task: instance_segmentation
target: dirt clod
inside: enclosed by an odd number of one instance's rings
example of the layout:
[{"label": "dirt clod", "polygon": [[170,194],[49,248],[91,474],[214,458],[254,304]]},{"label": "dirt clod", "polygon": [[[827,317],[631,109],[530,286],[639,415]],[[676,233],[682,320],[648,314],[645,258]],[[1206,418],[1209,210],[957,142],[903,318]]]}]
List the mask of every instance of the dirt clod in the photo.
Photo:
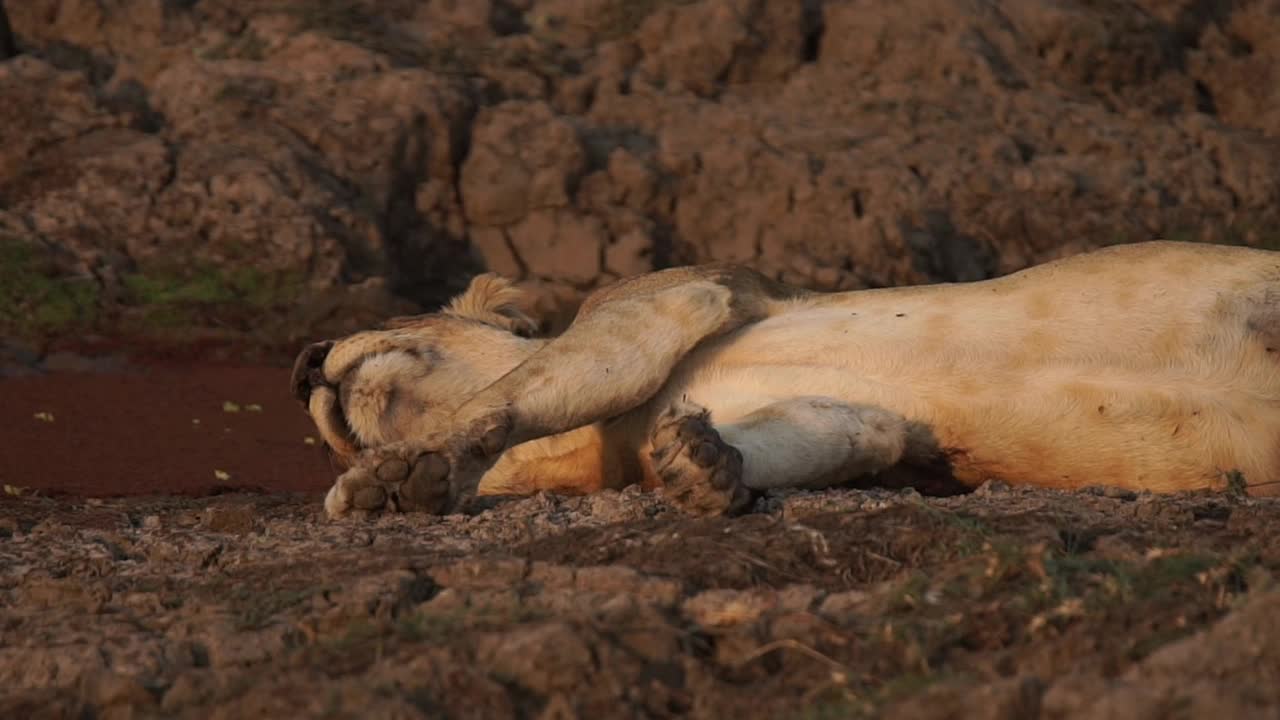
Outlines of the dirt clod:
[{"label": "dirt clod", "polygon": [[[777,494],[762,499],[759,511],[737,518],[697,519],[665,509],[657,496],[633,491],[582,498],[538,497],[497,501],[469,516],[383,515],[356,526],[319,520],[319,497],[228,494],[207,498],[117,498],[95,502],[5,496],[0,507],[19,529],[0,543],[0,681],[10,690],[0,705],[6,718],[38,705],[61,717],[124,712],[195,718],[281,712],[294,716],[366,717],[371,708],[480,717],[590,716],[1008,718],[1160,717],[1174,705],[1239,718],[1280,707],[1267,678],[1280,669],[1276,576],[1280,569],[1280,503],[1265,499],[1226,506],[1220,496],[1202,493],[1122,499],[1090,491],[1067,493],[1013,488],[949,498],[929,498],[875,490]],[[473,708],[458,705],[459,692],[475,700]]]}]

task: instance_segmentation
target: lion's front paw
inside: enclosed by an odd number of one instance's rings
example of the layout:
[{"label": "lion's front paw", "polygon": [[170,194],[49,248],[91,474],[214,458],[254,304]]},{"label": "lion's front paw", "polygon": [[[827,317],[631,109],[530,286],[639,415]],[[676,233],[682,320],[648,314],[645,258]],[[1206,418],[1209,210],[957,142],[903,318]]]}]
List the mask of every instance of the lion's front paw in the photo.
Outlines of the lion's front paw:
[{"label": "lion's front paw", "polygon": [[650,434],[652,448],[650,456],[654,471],[664,484],[664,497],[684,511],[700,515],[737,514],[748,508],[752,500],[752,493],[742,482],[742,455],[738,450],[725,442],[711,424],[708,410],[689,403],[681,402],[675,404],[659,417]]},{"label": "lion's front paw", "polygon": [[356,465],[339,477],[327,495],[324,504],[327,515],[334,519],[360,512],[376,512],[381,511],[442,513],[449,509],[454,499],[450,481],[452,462],[444,453],[427,451],[403,443],[368,451],[358,458]]}]

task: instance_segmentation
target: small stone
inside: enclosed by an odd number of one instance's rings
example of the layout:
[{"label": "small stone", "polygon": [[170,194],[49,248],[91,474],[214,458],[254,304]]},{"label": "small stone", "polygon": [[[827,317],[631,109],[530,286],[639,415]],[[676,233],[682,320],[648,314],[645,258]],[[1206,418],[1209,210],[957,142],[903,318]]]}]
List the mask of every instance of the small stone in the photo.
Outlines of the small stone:
[{"label": "small stone", "polygon": [[147,707],[153,705],[155,700],[151,694],[136,678],[106,671],[102,671],[89,674],[83,678],[84,695],[95,704],[103,707],[118,706],[136,706]]},{"label": "small stone", "polygon": [[1010,485],[1000,480],[988,479],[974,491],[974,495],[986,496],[1004,494],[1008,493],[1011,489]]},{"label": "small stone", "polygon": [[1099,494],[1103,497],[1125,501],[1132,501],[1137,499],[1137,493],[1131,490],[1123,488],[1111,486],[1106,486],[1101,488],[1101,492]]},{"label": "small stone", "polygon": [[684,615],[703,627],[723,627],[751,623],[760,619],[766,612],[775,608],[777,603],[776,595],[764,592],[718,589],[705,591],[685,601],[680,609]]},{"label": "small stone", "polygon": [[173,713],[185,706],[191,705],[200,701],[206,693],[202,683],[197,679],[197,675],[189,672],[179,675],[165,693],[161,702],[161,709],[167,713]]},{"label": "small stone", "polygon": [[242,534],[253,531],[255,517],[252,507],[242,505],[240,506],[232,506],[210,507],[203,512],[200,522],[201,526],[212,532]]},{"label": "small stone", "polygon": [[818,609],[820,615],[836,622],[846,622],[864,612],[871,597],[869,593],[859,590],[853,590],[831,594],[823,599]]}]

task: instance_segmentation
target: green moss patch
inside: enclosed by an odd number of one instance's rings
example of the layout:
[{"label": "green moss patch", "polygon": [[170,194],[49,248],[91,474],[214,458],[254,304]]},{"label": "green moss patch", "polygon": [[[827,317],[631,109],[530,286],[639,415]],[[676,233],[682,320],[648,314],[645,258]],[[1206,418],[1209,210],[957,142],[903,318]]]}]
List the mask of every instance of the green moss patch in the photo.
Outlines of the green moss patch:
[{"label": "green moss patch", "polygon": [[295,302],[301,297],[304,284],[300,273],[269,273],[250,267],[223,268],[206,264],[200,264],[185,268],[157,268],[124,276],[124,306],[133,311],[138,329],[146,331],[165,331],[187,326],[206,326],[225,327],[237,330],[250,330],[268,312]]},{"label": "green moss patch", "polygon": [[60,335],[91,327],[98,321],[100,290],[96,279],[59,276],[51,260],[36,246],[15,240],[0,238],[0,333],[29,339]]}]

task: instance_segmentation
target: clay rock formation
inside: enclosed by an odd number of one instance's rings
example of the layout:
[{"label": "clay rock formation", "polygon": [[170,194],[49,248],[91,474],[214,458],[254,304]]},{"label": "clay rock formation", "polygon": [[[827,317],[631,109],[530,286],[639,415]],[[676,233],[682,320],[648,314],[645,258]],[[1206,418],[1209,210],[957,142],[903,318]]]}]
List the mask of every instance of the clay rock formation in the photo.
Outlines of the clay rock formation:
[{"label": "clay rock formation", "polygon": [[1160,237],[1270,245],[1280,229],[1280,107],[1274,75],[1280,63],[1280,7],[1260,0],[1208,4],[1185,0],[1065,4],[1047,1],[905,0],[887,5],[859,0],[482,0],[165,1],[25,0],[7,7],[20,54],[0,63],[0,277],[24,279],[0,290],[0,324],[6,332],[160,331],[172,327],[284,344],[437,304],[486,267],[541,288],[550,308],[568,308],[586,291],[617,278],[677,263],[728,260],[747,263],[781,279],[825,290],[978,279],[1101,245]]}]

